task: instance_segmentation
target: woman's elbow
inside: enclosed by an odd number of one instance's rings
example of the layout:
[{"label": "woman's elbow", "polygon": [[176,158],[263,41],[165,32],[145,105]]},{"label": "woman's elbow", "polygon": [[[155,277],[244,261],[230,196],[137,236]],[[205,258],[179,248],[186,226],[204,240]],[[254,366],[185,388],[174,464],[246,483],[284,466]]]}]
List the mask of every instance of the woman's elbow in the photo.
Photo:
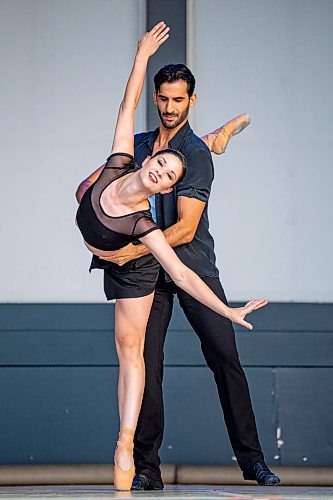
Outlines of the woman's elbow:
[{"label": "woman's elbow", "polygon": [[76,191],[75,193],[75,197],[78,203],[80,203],[82,197],[81,195],[81,191],[80,186],[79,186]]},{"label": "woman's elbow", "polygon": [[75,194],[76,199],[78,203],[80,203],[84,193],[85,192],[87,188],[86,181],[82,181],[84,182],[81,182],[76,191]]},{"label": "woman's elbow", "polygon": [[169,273],[171,277],[175,284],[181,286],[181,282],[182,284],[186,279],[186,272],[188,268],[185,266],[183,267],[182,265],[182,267],[177,269],[177,270],[170,272]]}]

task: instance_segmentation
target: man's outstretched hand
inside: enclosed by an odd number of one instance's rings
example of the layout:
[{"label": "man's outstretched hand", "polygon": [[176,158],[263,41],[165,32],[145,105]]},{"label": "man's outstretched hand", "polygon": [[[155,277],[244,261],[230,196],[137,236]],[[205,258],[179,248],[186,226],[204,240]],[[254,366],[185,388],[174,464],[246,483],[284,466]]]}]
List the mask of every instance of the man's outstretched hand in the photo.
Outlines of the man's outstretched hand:
[{"label": "man's outstretched hand", "polygon": [[230,308],[230,312],[229,319],[233,322],[241,325],[248,329],[252,330],[253,328],[252,324],[248,323],[244,319],[246,315],[256,310],[265,306],[269,302],[265,299],[255,299],[257,300],[252,300],[248,302],[245,306],[237,308]]}]

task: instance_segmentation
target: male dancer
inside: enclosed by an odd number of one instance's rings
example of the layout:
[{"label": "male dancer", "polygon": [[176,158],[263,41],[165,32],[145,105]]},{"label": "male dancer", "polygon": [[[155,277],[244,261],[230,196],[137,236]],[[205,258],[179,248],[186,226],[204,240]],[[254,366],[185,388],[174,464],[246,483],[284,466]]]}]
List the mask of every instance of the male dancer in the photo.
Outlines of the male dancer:
[{"label": "male dancer", "polygon": [[[162,389],[163,369],[163,347],[172,312],[174,293],[178,296],[179,302],[189,322],[201,341],[201,348],[208,366],[213,372],[231,444],[245,479],[255,480],[261,485],[273,485],[279,483],[279,478],[266,467],[259,441],[246,378],[239,361],[232,323],[202,305],[176,286],[162,270],[156,287],[155,296],[147,328],[145,344],[146,386],[136,434],[134,452],[136,471],[132,490],[163,490],[158,452],[162,442],[164,426]],[[188,167],[185,177],[170,194],[155,196],[155,206],[157,221],[170,244],[184,263],[195,271],[216,294],[226,303],[226,298],[218,276],[218,270],[215,265],[214,243],[208,229],[207,205],[213,178],[213,165],[210,152],[206,144],[193,133],[188,122],[189,108],[194,106],[196,100],[194,76],[184,64],[164,66],[154,77],[155,86],[154,99],[160,119],[159,128],[151,132],[139,134],[135,137],[135,159],[140,164],[159,150],[169,147],[179,150],[185,155]],[[131,244],[112,255],[109,260],[121,264],[147,254],[148,250],[142,245]],[[231,124],[235,130],[229,130],[229,137],[240,131],[237,120]],[[205,137],[207,145],[213,150],[211,142],[214,136]],[[220,149],[216,143],[216,152],[224,152]]]}]

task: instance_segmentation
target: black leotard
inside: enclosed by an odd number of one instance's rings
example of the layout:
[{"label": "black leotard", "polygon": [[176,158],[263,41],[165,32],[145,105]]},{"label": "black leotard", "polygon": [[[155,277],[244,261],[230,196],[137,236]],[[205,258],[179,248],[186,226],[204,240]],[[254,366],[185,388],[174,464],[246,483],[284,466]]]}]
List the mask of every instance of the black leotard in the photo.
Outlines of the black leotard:
[{"label": "black leotard", "polygon": [[134,212],[126,215],[115,217],[107,215],[103,210],[100,202],[101,196],[105,189],[114,181],[135,170],[134,157],[125,153],[114,153],[109,157],[105,166],[99,178],[87,189],[82,198],[77,213],[77,223],[85,241],[92,246],[100,250],[108,251],[117,250],[158,228],[154,222],[149,210],[143,210]]}]

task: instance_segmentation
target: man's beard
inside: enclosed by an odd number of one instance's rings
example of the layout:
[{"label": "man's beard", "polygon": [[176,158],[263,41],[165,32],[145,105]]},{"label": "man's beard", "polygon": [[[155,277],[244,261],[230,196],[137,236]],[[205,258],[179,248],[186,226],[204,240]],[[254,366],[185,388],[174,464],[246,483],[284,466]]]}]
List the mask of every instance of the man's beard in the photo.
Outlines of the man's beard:
[{"label": "man's beard", "polygon": [[180,124],[187,119],[188,114],[190,105],[188,105],[186,109],[182,112],[178,118],[176,118],[177,115],[165,113],[165,116],[175,116],[176,120],[174,122],[170,123],[166,121],[165,122],[164,116],[158,108],[158,114],[161,121],[163,125],[166,129],[171,129],[175,128]]}]

